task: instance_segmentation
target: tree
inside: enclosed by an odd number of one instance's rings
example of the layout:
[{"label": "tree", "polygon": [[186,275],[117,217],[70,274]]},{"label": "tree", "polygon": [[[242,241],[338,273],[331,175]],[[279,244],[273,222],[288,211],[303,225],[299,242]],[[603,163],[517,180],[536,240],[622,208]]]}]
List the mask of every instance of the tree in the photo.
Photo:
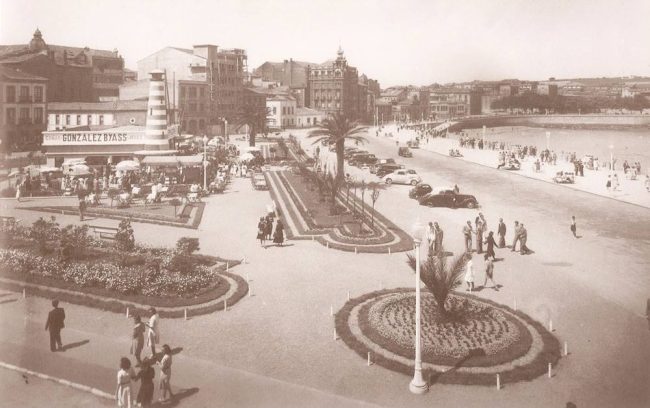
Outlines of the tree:
[{"label": "tree", "polygon": [[364,231],[363,230],[363,222],[365,211],[365,192],[367,188],[367,183],[366,185],[365,180],[362,180],[360,186],[362,202],[361,205],[360,229],[360,232]]},{"label": "tree", "polygon": [[121,251],[128,252],[132,251],[135,247],[134,231],[131,225],[130,220],[124,219],[119,224],[117,233],[115,235],[115,240],[117,248]]},{"label": "tree", "polygon": [[255,138],[257,133],[265,133],[266,125],[270,117],[270,109],[265,106],[257,106],[250,104],[245,104],[239,113],[235,123],[235,130],[247,124],[249,131],[249,146],[255,146]]},{"label": "tree", "polygon": [[176,244],[176,250],[186,255],[190,255],[194,252],[200,250],[199,243],[199,239],[197,238],[185,237],[181,237]]},{"label": "tree", "polygon": [[335,199],[344,178],[345,173],[344,168],[344,149],[346,140],[352,140],[365,143],[367,140],[360,135],[366,131],[367,127],[358,126],[358,122],[352,121],[344,114],[339,112],[335,112],[320,123],[318,128],[311,131],[308,137],[314,139],[313,144],[324,142],[328,145],[334,145],[335,149],[337,162],[335,180],[331,193],[333,206],[335,203]]},{"label": "tree", "polygon": [[47,251],[47,246],[48,242],[56,241],[59,235],[59,224],[55,222],[55,217],[51,217],[48,221],[40,216],[39,219],[32,224],[29,233],[29,237],[35,240],[38,245],[39,251],[44,255]]},{"label": "tree", "polygon": [[[371,223],[371,227],[374,228],[374,222],[375,204],[378,199],[380,195],[380,186],[378,183],[372,182],[371,185],[372,191],[371,196],[372,204]],[[383,186],[384,184],[380,185]]]},{"label": "tree", "polygon": [[[451,316],[451,310],[447,308],[446,303],[450,293],[461,284],[461,277],[463,276],[465,265],[468,259],[465,254],[459,256],[452,261],[451,265],[448,266],[445,256],[436,256],[430,251],[426,260],[420,263],[420,274],[421,280],[432,294],[435,300],[437,310],[442,319],[447,321]],[[416,267],[416,258],[411,254],[407,254],[407,263],[414,271]]]}]

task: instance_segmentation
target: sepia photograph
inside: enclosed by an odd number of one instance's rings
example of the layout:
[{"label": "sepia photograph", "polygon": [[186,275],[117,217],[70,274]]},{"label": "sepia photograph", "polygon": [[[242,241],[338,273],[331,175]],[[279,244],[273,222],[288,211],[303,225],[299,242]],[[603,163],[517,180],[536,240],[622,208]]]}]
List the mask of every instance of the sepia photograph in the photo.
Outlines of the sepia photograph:
[{"label": "sepia photograph", "polygon": [[178,407],[183,408],[385,408],[650,408],[650,1],[643,0],[0,0],[0,408]]}]

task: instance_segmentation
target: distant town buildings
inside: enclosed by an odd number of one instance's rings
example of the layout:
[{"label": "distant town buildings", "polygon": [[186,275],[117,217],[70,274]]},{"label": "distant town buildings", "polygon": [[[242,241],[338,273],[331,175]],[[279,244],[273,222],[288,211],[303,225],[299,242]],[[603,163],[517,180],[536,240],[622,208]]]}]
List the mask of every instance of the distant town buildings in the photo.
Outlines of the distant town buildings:
[{"label": "distant town buildings", "polygon": [[106,102],[57,102],[49,103],[48,107],[47,128],[48,131],[59,130],[99,130],[112,127],[134,125],[141,126],[145,126],[146,113],[147,109],[147,101],[128,101],[117,100]]}]

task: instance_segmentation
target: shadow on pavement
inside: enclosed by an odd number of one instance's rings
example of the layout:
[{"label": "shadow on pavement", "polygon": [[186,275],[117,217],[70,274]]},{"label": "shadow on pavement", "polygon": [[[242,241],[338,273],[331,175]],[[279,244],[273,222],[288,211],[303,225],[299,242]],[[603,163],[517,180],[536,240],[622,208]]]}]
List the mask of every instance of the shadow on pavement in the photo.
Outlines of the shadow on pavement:
[{"label": "shadow on pavement", "polygon": [[462,367],[465,362],[473,357],[478,356],[486,356],[485,349],[479,348],[469,350],[468,354],[458,360],[451,368],[444,372],[432,372],[430,376],[428,382],[430,386],[436,383],[440,377],[449,372],[454,371],[460,367]]},{"label": "shadow on pavement", "polygon": [[84,345],[89,343],[90,341],[91,340],[88,339],[84,340],[67,344],[63,346],[60,350],[61,351],[65,351],[74,348],[80,347]]},{"label": "shadow on pavement", "polygon": [[174,393],[174,397],[171,400],[163,402],[164,401],[158,401],[152,404],[151,407],[174,407],[178,405],[182,400],[195,394],[199,392],[199,388],[195,387],[192,388],[179,390]]},{"label": "shadow on pavement", "polygon": [[0,301],[0,304],[4,304],[8,303],[15,302],[18,300],[16,299],[7,299]]}]

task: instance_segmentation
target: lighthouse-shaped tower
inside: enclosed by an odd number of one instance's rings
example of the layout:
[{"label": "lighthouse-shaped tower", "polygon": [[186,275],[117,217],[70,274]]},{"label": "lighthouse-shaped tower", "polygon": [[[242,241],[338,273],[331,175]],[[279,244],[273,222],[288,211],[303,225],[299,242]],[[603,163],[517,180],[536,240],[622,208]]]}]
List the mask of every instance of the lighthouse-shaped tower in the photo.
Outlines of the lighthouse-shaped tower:
[{"label": "lighthouse-shaped tower", "polygon": [[166,134],[167,130],[167,115],[165,97],[165,80],[163,71],[159,70],[150,71],[149,92],[147,114],[146,119],[145,150],[152,151],[169,149],[168,139]]}]

